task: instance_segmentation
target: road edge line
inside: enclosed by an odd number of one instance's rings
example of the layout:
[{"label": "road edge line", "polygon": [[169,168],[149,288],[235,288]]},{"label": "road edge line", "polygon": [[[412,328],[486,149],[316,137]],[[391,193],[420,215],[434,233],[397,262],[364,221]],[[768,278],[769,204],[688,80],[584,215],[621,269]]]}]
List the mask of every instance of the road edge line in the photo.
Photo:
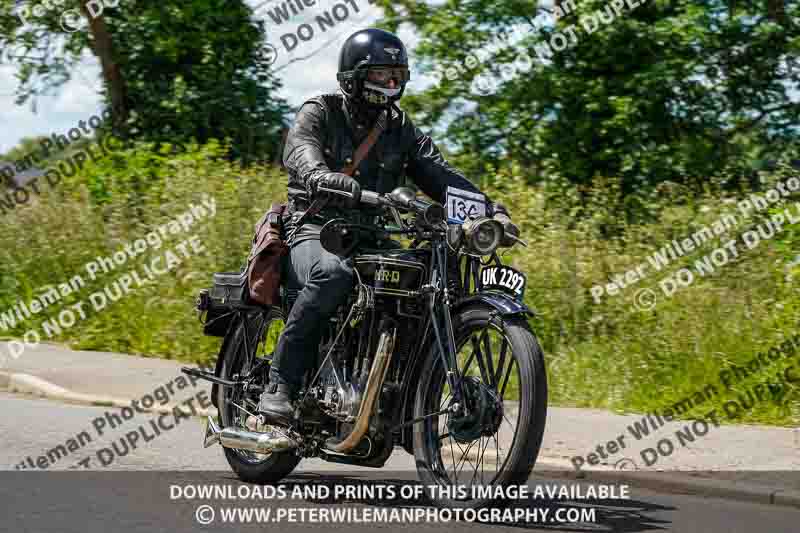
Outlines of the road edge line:
[{"label": "road edge line", "polygon": [[[624,481],[634,486],[659,491],[673,491],[685,494],[720,498],[730,500],[796,508],[800,508],[800,491],[777,489],[745,482],[736,482],[712,479],[696,479],[680,471],[668,472],[648,472],[636,470],[582,470],[577,473],[568,461],[544,458],[536,461],[537,468],[542,466],[567,473],[576,480],[616,482]],[[532,474],[537,474],[535,468]]]},{"label": "road edge line", "polygon": [[[0,388],[12,393],[26,394],[44,398],[97,407],[127,407],[132,408],[133,399],[128,399],[116,397],[80,393],[72,391],[33,375],[21,373],[11,373],[0,371]],[[156,405],[149,408],[139,405],[139,411],[147,413],[172,413],[175,408],[180,408],[182,404],[172,403],[162,405]],[[209,409],[197,407],[194,415],[203,418],[210,416],[216,416],[216,409]]]}]

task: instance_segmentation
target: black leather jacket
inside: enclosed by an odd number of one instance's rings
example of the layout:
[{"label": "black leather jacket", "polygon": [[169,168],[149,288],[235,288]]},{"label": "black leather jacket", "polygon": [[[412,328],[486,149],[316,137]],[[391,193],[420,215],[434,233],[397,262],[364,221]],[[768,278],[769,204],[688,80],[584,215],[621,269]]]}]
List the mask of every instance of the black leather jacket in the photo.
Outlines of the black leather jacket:
[{"label": "black leather jacket", "polygon": [[[474,192],[480,192],[465,176],[448,164],[430,137],[414,126],[405,112],[394,107],[386,129],[353,174],[363,189],[383,193],[408,184],[409,178],[422,192],[444,205],[447,188],[451,186]],[[284,148],[283,163],[289,173],[289,189],[307,190],[307,180],[332,172],[337,172],[352,161],[354,153],[373,125],[363,122],[349,110],[343,94],[325,94],[309,100],[302,105],[288,134]],[[319,225],[329,218],[348,215],[327,208],[300,230],[298,237],[318,235]],[[309,206],[308,200],[289,193],[289,212],[294,214],[293,221]],[[489,208],[491,214],[493,203]]]}]

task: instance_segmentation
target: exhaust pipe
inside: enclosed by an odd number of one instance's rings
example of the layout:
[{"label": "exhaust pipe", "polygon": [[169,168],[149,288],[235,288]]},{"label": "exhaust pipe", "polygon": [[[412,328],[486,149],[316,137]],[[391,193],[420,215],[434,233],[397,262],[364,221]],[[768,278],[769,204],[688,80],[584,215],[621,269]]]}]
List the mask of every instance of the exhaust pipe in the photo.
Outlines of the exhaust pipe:
[{"label": "exhaust pipe", "polygon": [[220,429],[211,417],[209,417],[203,445],[207,448],[217,443],[226,448],[245,450],[257,453],[266,454],[285,451],[297,448],[297,443],[285,434],[276,429],[271,427],[270,431],[264,432],[253,432],[231,427]]},{"label": "exhaust pipe", "polygon": [[369,427],[369,422],[385,378],[394,349],[397,331],[395,327],[391,332],[385,331],[381,335],[376,353],[375,359],[370,370],[365,390],[353,428],[350,434],[342,440],[337,442],[330,441],[326,443],[325,448],[338,453],[345,453],[354,449],[366,433]]}]

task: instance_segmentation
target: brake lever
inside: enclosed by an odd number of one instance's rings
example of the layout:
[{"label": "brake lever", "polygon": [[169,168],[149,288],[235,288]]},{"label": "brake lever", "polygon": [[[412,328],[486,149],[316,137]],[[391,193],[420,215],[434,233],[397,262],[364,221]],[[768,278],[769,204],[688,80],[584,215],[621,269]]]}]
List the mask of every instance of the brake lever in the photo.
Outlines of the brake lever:
[{"label": "brake lever", "polygon": [[393,219],[393,220],[398,227],[402,229],[406,227],[403,220],[400,215],[399,211],[394,207],[390,207],[388,208]]},{"label": "brake lever", "polygon": [[524,246],[524,247],[528,247],[528,244],[523,240],[516,236],[510,234],[506,234],[505,237],[511,239],[511,240]]},{"label": "brake lever", "polygon": [[320,191],[331,194],[338,195],[350,198],[354,198],[354,194],[336,189],[332,189],[318,186],[316,191]]}]

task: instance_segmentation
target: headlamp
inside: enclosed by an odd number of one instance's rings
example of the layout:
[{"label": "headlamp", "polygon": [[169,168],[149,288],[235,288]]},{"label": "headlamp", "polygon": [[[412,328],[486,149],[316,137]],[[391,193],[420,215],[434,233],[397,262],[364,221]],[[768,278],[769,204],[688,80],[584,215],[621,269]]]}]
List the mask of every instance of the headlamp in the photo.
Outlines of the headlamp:
[{"label": "headlamp", "polygon": [[487,217],[481,217],[468,221],[463,224],[466,245],[468,253],[476,255],[485,256],[492,255],[500,245],[504,232],[502,225],[497,221]]}]

